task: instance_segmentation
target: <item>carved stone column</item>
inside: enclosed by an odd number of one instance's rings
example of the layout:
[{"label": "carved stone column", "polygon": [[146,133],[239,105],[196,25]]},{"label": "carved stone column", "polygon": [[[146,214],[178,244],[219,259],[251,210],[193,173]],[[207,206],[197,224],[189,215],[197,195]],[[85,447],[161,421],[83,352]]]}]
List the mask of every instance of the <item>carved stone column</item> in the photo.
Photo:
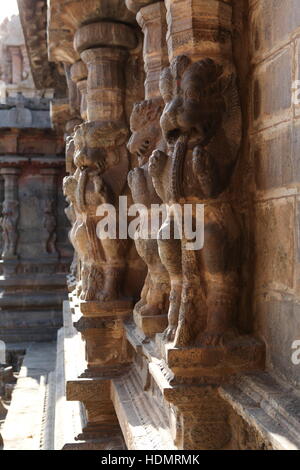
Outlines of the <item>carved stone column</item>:
[{"label": "carved stone column", "polygon": [[[128,59],[132,50],[137,55],[138,41],[133,16],[119,0],[90,2],[83,18],[80,2],[64,2],[62,10],[70,13],[68,9],[72,7],[72,15],[76,20],[74,46],[81,59],[71,66],[71,77],[81,92],[81,116],[85,121],[74,129],[74,133],[68,142],[67,155],[73,158],[74,165],[70,176],[64,179],[64,190],[74,217],[70,238],[78,255],[80,268],[79,282],[71,297],[74,325],[81,334],[86,346],[86,368],[79,377],[67,383],[67,399],[81,401],[85,405],[87,423],[82,435],[78,436],[80,440],[112,438],[120,432],[118,423],[110,395],[111,378],[124,372],[128,363],[123,322],[132,312],[132,298],[135,287],[127,282],[134,276],[142,278],[137,257],[134,253],[131,241],[124,239],[101,239],[97,234],[97,226],[104,216],[97,213],[97,208],[103,204],[110,204],[115,207],[118,220],[119,196],[128,195],[127,176],[130,166],[129,154],[126,145],[129,132],[127,120],[127,93]],[[134,97],[135,92],[131,89],[130,98]],[[136,94],[135,101],[141,96]]]}]

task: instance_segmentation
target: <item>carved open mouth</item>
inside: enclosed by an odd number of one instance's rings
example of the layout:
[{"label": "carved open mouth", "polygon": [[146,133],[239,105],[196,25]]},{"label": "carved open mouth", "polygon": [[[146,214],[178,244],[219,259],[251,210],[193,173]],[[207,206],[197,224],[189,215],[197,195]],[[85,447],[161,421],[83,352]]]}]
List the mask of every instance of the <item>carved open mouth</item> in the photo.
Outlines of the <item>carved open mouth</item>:
[{"label": "carved open mouth", "polygon": [[167,133],[166,137],[168,144],[173,145],[174,145],[180,136],[181,134],[181,132],[179,128],[171,130]]}]

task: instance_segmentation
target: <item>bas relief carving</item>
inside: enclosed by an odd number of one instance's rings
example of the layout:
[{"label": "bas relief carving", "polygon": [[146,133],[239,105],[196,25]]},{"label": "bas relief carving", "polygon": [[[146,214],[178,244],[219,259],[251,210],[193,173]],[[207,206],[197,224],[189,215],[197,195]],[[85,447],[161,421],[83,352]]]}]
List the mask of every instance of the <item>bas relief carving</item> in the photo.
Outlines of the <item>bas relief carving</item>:
[{"label": "bas relief carving", "polygon": [[44,203],[44,227],[48,234],[45,245],[45,249],[46,253],[51,254],[56,254],[56,244],[55,246],[57,236],[56,235],[56,227],[57,225],[55,209],[55,199],[47,199]]},{"label": "bas relief carving", "polygon": [[[132,134],[128,144],[128,148],[131,154],[136,157],[139,166],[130,171],[128,175],[128,182],[131,190],[134,203],[139,204],[143,204],[147,209],[151,209],[151,204],[162,204],[161,200],[154,189],[150,175],[148,170],[149,158],[155,148],[163,150],[165,147],[159,122],[159,119],[163,109],[163,103],[161,98],[144,101],[135,105],[131,115],[130,126]],[[135,311],[143,316],[150,316],[166,314],[168,310],[169,284],[169,276],[159,257],[157,239],[156,241],[157,234],[151,234],[151,225],[149,219],[148,228],[148,238],[138,233],[141,228],[137,230],[135,242],[137,251],[148,267],[147,275],[141,295],[141,300],[135,305]],[[150,220],[150,211],[148,214]]]},{"label": "bas relief carving", "polygon": [[2,257],[7,258],[16,257],[16,250],[18,235],[17,229],[17,225],[19,217],[19,202],[15,200],[8,200],[3,202],[2,211],[2,217],[1,222],[2,228],[3,246]]},{"label": "bas relief carving", "polygon": [[164,139],[167,143],[168,149],[166,153],[157,148],[150,158],[148,168],[157,194],[166,205],[192,203],[194,212],[196,202],[205,204],[204,248],[198,251],[186,250],[186,238],[163,240],[162,232],[169,226],[172,234],[176,224],[176,218],[170,212],[158,235],[158,244],[160,257],[169,274],[171,289],[168,317],[169,324],[164,334],[166,341],[175,341],[175,346],[200,345],[221,345],[236,335],[235,322],[239,286],[238,281],[240,238],[239,224],[229,201],[228,189],[239,151],[241,135],[241,117],[239,100],[233,70],[227,70],[210,59],[205,59],[192,64],[187,56],[177,56],[161,74],[160,89],[165,105],[160,121]]}]

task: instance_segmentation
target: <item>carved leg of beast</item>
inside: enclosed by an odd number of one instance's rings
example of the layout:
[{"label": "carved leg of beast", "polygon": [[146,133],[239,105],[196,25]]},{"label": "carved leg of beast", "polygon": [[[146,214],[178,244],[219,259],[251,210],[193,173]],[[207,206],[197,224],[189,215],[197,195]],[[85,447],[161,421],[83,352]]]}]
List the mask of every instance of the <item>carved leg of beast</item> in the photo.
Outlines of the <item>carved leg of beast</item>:
[{"label": "carved leg of beast", "polygon": [[160,258],[163,264],[169,273],[170,281],[170,291],[168,317],[168,326],[163,335],[166,341],[174,341],[176,330],[177,330],[179,313],[181,301],[182,287],[182,277],[181,254],[181,240],[170,237],[169,239],[164,239],[164,233],[168,233],[170,234],[174,233],[174,220],[171,218],[167,218],[160,230],[158,236],[158,246]]},{"label": "carved leg of beast", "polygon": [[157,240],[151,239],[136,239],[135,243],[138,253],[148,266],[148,272],[146,281],[147,287],[147,291],[143,292],[144,296],[143,305],[140,306],[139,313],[143,316],[148,316],[159,315],[165,313],[168,307],[169,287],[169,274],[162,264],[159,256]]},{"label": "carved leg of beast", "polygon": [[225,343],[236,336],[237,332],[235,327],[236,319],[238,295],[239,290],[238,271],[240,259],[240,234],[237,221],[229,205],[218,208],[208,209],[205,213],[205,238],[203,252],[203,266],[207,282],[207,321],[204,333],[199,335],[199,339],[202,344],[216,346]]},{"label": "carved leg of beast", "polygon": [[81,300],[88,301],[96,300],[97,294],[102,289],[103,281],[103,272],[101,267],[97,265],[84,263],[82,270],[82,288],[80,298]]},{"label": "carved leg of beast", "polygon": [[202,267],[203,263],[202,250],[195,250],[187,249],[187,241],[183,236],[182,243],[182,265],[183,277],[181,303],[180,307],[179,316],[174,345],[176,347],[185,347],[195,343],[198,332],[204,330],[206,323],[207,312],[206,297],[206,283]]},{"label": "carved leg of beast", "polygon": [[102,290],[98,295],[98,299],[102,301],[110,301],[119,299],[122,295],[122,291],[121,287],[123,282],[126,264],[126,254],[129,249],[129,242],[126,240],[103,239],[101,242],[105,258],[105,262],[103,265],[104,282]]},{"label": "carved leg of beast", "polygon": [[134,309],[135,312],[138,313],[140,312],[141,308],[147,304],[147,298],[148,292],[150,288],[150,284],[151,280],[149,270],[145,279],[143,287],[141,293],[140,300],[135,304]]}]

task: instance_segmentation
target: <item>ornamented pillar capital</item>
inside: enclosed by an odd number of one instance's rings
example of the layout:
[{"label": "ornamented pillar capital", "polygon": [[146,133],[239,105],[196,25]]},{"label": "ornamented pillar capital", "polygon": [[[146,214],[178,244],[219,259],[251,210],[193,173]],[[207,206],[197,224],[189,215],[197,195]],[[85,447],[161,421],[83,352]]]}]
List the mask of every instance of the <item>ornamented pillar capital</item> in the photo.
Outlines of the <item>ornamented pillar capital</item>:
[{"label": "ornamented pillar capital", "polygon": [[125,0],[126,5],[128,9],[134,13],[136,13],[143,7],[154,3],[158,0]]},{"label": "ornamented pillar capital", "polygon": [[105,121],[118,122],[123,120],[124,116],[124,95],[125,91],[124,72],[125,61],[128,55],[126,50],[116,48],[104,47],[103,48],[89,49],[82,52],[81,57],[87,66],[88,70],[87,91],[87,117],[88,121]]},{"label": "ornamented pillar capital", "polygon": [[166,10],[163,2],[160,1],[144,7],[137,13],[137,21],[141,28],[144,34],[144,45],[143,52],[146,76],[145,87],[145,99],[160,97],[159,85],[159,77],[162,69],[168,65],[168,54],[166,42],[167,27],[166,18]]},{"label": "ornamented pillar capital", "polygon": [[232,25],[232,10],[231,1],[213,0],[165,0],[168,28],[167,41],[170,61],[175,57],[183,54],[193,58],[193,60],[200,60],[209,57],[212,59],[223,63],[232,61],[232,45],[231,41]]}]

